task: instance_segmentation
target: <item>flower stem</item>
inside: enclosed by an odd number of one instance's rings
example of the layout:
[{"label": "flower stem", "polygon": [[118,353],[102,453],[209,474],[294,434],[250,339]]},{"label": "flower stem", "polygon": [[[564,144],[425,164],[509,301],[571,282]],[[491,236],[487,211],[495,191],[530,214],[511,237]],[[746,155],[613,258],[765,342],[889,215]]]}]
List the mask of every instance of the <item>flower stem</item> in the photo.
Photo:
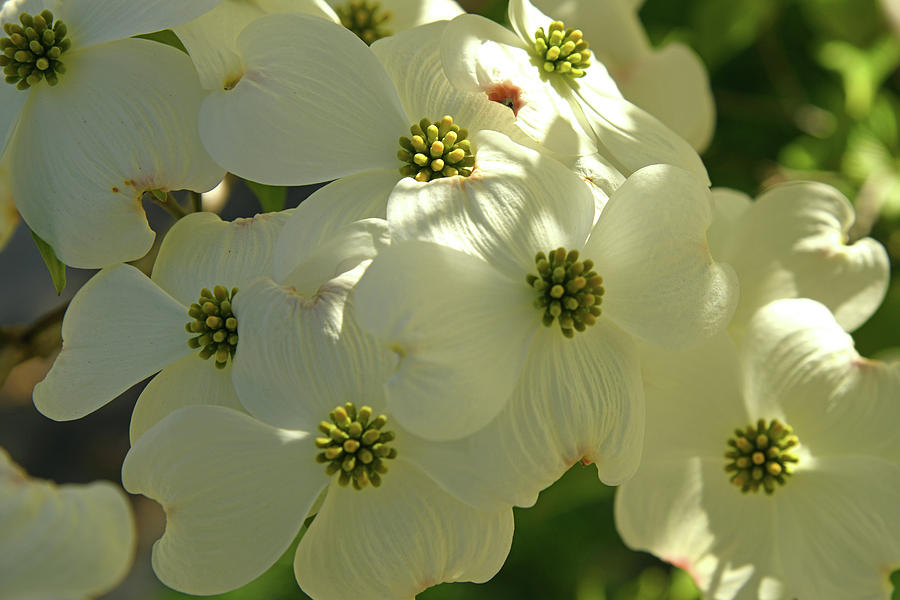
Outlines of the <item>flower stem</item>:
[{"label": "flower stem", "polygon": [[199,192],[190,191],[189,194],[191,200],[192,212],[203,212],[202,201],[202,196]]}]

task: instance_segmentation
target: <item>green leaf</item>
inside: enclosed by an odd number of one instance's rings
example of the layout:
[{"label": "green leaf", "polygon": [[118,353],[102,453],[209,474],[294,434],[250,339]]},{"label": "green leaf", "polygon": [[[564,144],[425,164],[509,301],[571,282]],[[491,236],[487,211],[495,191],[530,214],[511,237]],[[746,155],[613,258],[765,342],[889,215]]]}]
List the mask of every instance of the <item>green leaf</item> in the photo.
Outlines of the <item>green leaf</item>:
[{"label": "green leaf", "polygon": [[157,42],[173,47],[187,54],[188,53],[181,41],[173,31],[169,29],[163,30],[151,33],[138,35],[134,36],[134,37]]},{"label": "green leaf", "polygon": [[286,187],[266,185],[246,180],[244,181],[257,198],[264,212],[276,212],[284,209],[287,192]]},{"label": "green leaf", "polygon": [[58,294],[61,294],[66,285],[66,266],[63,262],[59,260],[51,246],[31,230],[31,234],[46,265],[53,282],[53,284]]}]

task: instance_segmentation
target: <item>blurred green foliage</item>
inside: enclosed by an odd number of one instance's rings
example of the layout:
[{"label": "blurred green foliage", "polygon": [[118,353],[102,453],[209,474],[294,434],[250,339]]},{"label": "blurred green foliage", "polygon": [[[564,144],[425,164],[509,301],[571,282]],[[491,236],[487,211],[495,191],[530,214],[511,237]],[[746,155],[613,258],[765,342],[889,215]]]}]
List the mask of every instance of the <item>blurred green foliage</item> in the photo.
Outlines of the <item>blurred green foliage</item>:
[{"label": "blurred green foliage", "polygon": [[[640,15],[655,46],[677,39],[691,45],[707,64],[719,114],[715,139],[703,157],[714,185],[735,188],[754,196],[767,187],[783,181],[809,178],[838,186],[856,205],[860,219],[850,238],[873,235],[888,247],[895,271],[900,252],[900,34],[890,28],[876,0],[647,0]],[[594,468],[577,465],[542,495],[536,507],[516,511],[516,532],[510,556],[500,573],[487,584],[443,584],[418,596],[423,600],[516,600],[536,598],[586,600],[694,600],[700,597],[689,577],[646,554],[629,551],[618,538],[612,518],[613,490],[599,483]],[[884,305],[855,335],[859,350],[867,356],[900,355],[900,286],[895,277]],[[306,598],[295,585],[292,569],[293,547],[269,572],[248,587],[216,598],[231,600]],[[505,1],[468,2],[489,18],[505,22]],[[157,600],[180,600],[188,597],[167,590]],[[893,573],[891,581],[900,586],[900,572]]]}]

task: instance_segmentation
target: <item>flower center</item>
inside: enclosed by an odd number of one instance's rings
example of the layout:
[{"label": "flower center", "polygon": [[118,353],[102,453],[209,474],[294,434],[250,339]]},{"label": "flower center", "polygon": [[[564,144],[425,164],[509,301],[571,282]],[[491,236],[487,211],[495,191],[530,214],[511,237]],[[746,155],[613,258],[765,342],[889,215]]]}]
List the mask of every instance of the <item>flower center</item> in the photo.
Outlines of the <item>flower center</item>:
[{"label": "flower center", "polygon": [[583,33],[577,29],[566,28],[562,21],[554,21],[549,26],[549,33],[545,34],[543,27],[539,28],[535,34],[534,50],[543,62],[542,67],[544,71],[562,73],[575,78],[584,77],[586,69],[590,66],[590,58],[591,54],[588,42],[583,39]]},{"label": "flower center", "polygon": [[372,420],[372,408],[363,405],[358,411],[352,402],[348,402],[342,407],[337,407],[328,414],[332,422],[322,421],[317,429],[327,437],[316,438],[316,446],[323,451],[316,455],[316,461],[326,465],[326,472],[329,476],[339,473],[339,484],[346,487],[352,480],[353,488],[360,490],[370,484],[374,487],[381,486],[381,476],[389,471],[385,462],[397,456],[397,450],[388,445],[395,437],[394,432],[382,431],[387,422],[387,416],[381,415]]},{"label": "flower center", "polygon": [[733,474],[729,480],[743,492],[764,490],[768,494],[772,494],[776,488],[776,484],[785,485],[787,479],[792,473],[791,463],[798,463],[798,457],[789,451],[799,443],[791,428],[774,419],[767,424],[765,420],[760,419],[755,426],[749,424],[745,430],[736,429],[734,437],[728,440],[729,449],[724,456],[729,460],[724,470]]},{"label": "flower center", "polygon": [[543,310],[543,325],[550,327],[556,319],[564,336],[571,339],[576,331],[583,332],[587,326],[593,325],[601,314],[600,306],[604,292],[603,280],[593,269],[593,261],[589,260],[579,261],[579,251],[573,250],[568,252],[562,247],[547,253],[540,252],[536,255],[535,260],[538,275],[529,274],[525,280],[538,294],[534,304],[539,309]]},{"label": "flower center", "polygon": [[467,138],[468,131],[454,123],[452,116],[444,116],[439,122],[432,122],[426,118],[410,127],[411,138],[401,137],[399,141],[401,148],[398,152],[398,159],[406,163],[400,169],[401,174],[425,183],[433,178],[450,177],[458,175],[466,177],[471,175],[475,161],[470,142]]},{"label": "flower center", "polygon": [[187,323],[185,327],[188,333],[198,334],[187,342],[191,348],[200,349],[199,356],[205,360],[215,356],[215,366],[220,369],[225,367],[230,356],[233,360],[238,342],[237,320],[232,311],[232,302],[238,288],[233,288],[230,293],[222,285],[216,285],[212,291],[206,288],[202,289],[198,301],[190,306],[188,313],[194,320]]},{"label": "flower center", "polygon": [[2,26],[8,37],[0,38],[0,63],[7,83],[16,85],[18,89],[25,90],[45,79],[52,86],[58,83],[59,77],[66,69],[59,57],[71,47],[71,41],[66,39],[67,27],[64,22],[57,20],[55,24],[51,10],[45,10],[34,16],[24,12],[19,15],[21,25],[9,22]]},{"label": "flower center", "polygon": [[383,9],[380,2],[369,2],[365,0],[354,0],[334,9],[340,19],[342,25],[357,35],[361,40],[370,45],[377,40],[391,35],[393,33],[385,26],[392,18],[391,12]]}]

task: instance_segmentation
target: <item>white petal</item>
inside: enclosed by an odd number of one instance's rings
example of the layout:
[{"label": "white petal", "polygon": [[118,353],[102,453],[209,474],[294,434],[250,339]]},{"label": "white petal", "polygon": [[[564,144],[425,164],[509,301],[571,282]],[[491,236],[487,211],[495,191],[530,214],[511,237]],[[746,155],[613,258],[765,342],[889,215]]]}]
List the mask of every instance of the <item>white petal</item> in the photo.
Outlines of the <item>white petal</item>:
[{"label": "white petal", "polygon": [[349,401],[370,406],[376,411],[383,411],[385,406],[383,383],[393,370],[395,359],[392,353],[378,345],[374,339],[360,330],[346,310],[347,295],[361,273],[361,269],[328,282],[312,297],[305,297],[267,280],[260,281],[245,290],[235,304],[241,327],[241,337],[233,368],[233,380],[244,407],[259,419],[284,427],[312,430],[335,408]]},{"label": "white petal", "polygon": [[[465,13],[461,6],[453,0],[382,0],[381,5],[392,14],[387,24],[387,28],[395,34],[421,25],[442,20],[448,20]],[[328,0],[333,5],[347,4],[342,0]]]},{"label": "white petal", "polygon": [[[534,0],[533,4],[546,14],[565,23],[567,27],[580,29],[594,54],[607,68],[614,72],[633,63],[651,51],[647,36],[635,12],[628,5],[627,0],[604,0],[600,1],[582,0]],[[528,35],[533,36],[535,31],[531,31]]]},{"label": "white petal", "polygon": [[489,513],[480,512],[461,503],[444,492],[419,470],[400,461],[394,461],[379,488],[360,491],[331,485],[325,503],[299,545],[295,562],[295,571],[301,587],[308,595],[323,600],[357,599],[362,600],[408,600],[427,588],[442,582],[463,581],[485,582],[499,570],[509,550],[513,531],[512,510],[507,509]]},{"label": "white petal", "polygon": [[818,461],[814,470],[796,474],[774,498],[778,505],[780,555],[795,596],[801,598],[889,598],[893,587],[888,577],[900,562],[900,542],[892,533],[900,529],[900,465],[856,456],[844,456]]},{"label": "white petal", "polygon": [[[337,180],[319,189],[302,202],[285,224],[274,251],[274,279],[282,283],[288,283],[285,279],[303,263],[315,254],[323,252],[323,246],[345,236],[340,232],[353,223],[360,220],[385,218],[388,195],[401,177],[397,170],[364,172]],[[337,265],[336,261],[331,265],[332,269]],[[363,225],[356,228],[366,229]]]},{"label": "white petal", "polygon": [[595,261],[595,269],[604,279],[603,313],[629,332],[652,342],[668,346],[686,345],[713,334],[729,322],[737,302],[737,280],[730,267],[714,262],[707,246],[706,231],[711,221],[709,193],[702,181],[692,174],[676,167],[658,165],[643,169],[630,177],[613,195],[601,214],[584,252],[585,257]]},{"label": "white petal", "polygon": [[[622,165],[622,171],[627,175],[649,165],[660,164],[674,165],[690,171],[708,184],[708,174],[698,154],[691,145],[649,113],[628,101],[610,96],[605,85],[599,88],[591,77],[584,77],[574,87],[574,95],[591,129],[602,147],[610,157]],[[593,65],[588,69],[594,69],[600,65]]]},{"label": "white petal", "polygon": [[126,265],[119,265],[101,271],[79,290],[67,310],[62,327],[63,348],[45,379],[34,388],[34,402],[40,412],[55,420],[77,419],[101,407],[135,384],[192,351],[187,344],[188,335],[184,326],[189,319],[186,308],[155,285],[136,268]]},{"label": "white petal", "polygon": [[28,479],[0,448],[0,531],[0,598],[77,598],[102,595],[118,584],[125,576],[132,564],[136,537],[134,521],[128,501],[120,489],[107,482],[97,482],[85,485],[73,484],[58,486],[50,482]]},{"label": "white petal", "polygon": [[510,96],[516,99],[516,125],[529,137],[554,152],[567,155],[591,154],[596,151],[596,144],[591,134],[584,130],[574,109],[561,93],[570,93],[565,86],[560,87],[542,79],[540,70],[533,64],[530,51],[514,34],[493,22],[477,15],[462,15],[452,20],[445,30],[441,42],[441,61],[447,77],[452,84],[461,90],[491,95],[502,92],[501,96]]},{"label": "white petal", "polygon": [[502,410],[518,377],[532,336],[540,325],[540,313],[532,306],[533,294],[524,281],[510,281],[479,259],[439,245],[421,242],[402,242],[382,251],[357,285],[354,295],[355,314],[359,324],[400,356],[399,368],[386,383],[389,412],[404,426],[427,439],[444,440],[462,437],[480,429]]},{"label": "white petal", "polygon": [[28,90],[19,90],[13,85],[7,85],[4,81],[4,86],[0,87],[0,156],[3,156],[5,150],[14,130],[23,107],[30,95]]},{"label": "white petal", "polygon": [[187,2],[180,0],[146,0],[136,4],[129,0],[66,0],[59,3],[58,18],[68,26],[74,49],[82,49],[89,46],[173,27],[194,19],[218,5],[221,0],[194,0]]},{"label": "white petal", "polygon": [[261,574],[283,554],[299,531],[310,507],[327,481],[323,466],[314,461],[316,450],[311,438],[306,433],[274,429],[243,414],[223,407],[196,406],[180,409],[146,432],[129,451],[123,466],[123,485],[132,493],[141,493],[161,503],[167,515],[166,532],[153,546],[153,569],[166,585],[183,592],[202,595],[221,593],[242,586]]},{"label": "white petal", "polygon": [[671,43],[646,57],[616,81],[628,100],[654,116],[673,131],[686,140],[698,151],[702,152],[712,139],[716,119],[715,104],[710,85],[708,72],[698,55],[686,45],[679,43]]},{"label": "white petal", "polygon": [[609,484],[617,484],[626,479],[636,470],[641,450],[644,410],[639,364],[632,339],[612,325],[602,321],[568,341],[555,329],[543,329],[536,337],[514,394],[502,412],[484,428],[469,437],[447,442],[409,441],[404,448],[404,456],[418,464],[446,489],[469,504],[485,509],[496,509],[506,504],[529,506],[536,501],[538,492],[558,479],[571,465],[580,460],[596,463],[600,479]]},{"label": "white petal", "polygon": [[237,48],[237,37],[246,25],[265,14],[276,12],[310,14],[335,20],[337,15],[321,0],[267,0],[252,2],[241,0],[224,0],[216,8],[185,24],[172,28],[190,54],[204,88],[209,90],[220,89],[241,75],[243,67]]},{"label": "white petal", "polygon": [[828,306],[848,332],[858,327],[877,310],[885,296],[889,281],[889,258],[883,245],[868,237],[848,245],[847,234],[854,220],[853,209],[845,197],[835,188],[819,183],[799,182],[778,186],[759,197],[729,231],[732,241],[727,251],[716,257],[733,265],[741,280],[742,296],[735,326],[743,326],[758,308],[775,299],[794,297],[812,298]]},{"label": "white petal", "polygon": [[539,28],[543,28],[545,33],[549,32],[549,24],[554,20],[542,12],[537,8],[528,0],[510,0],[508,7],[508,14],[510,22],[513,28],[526,45],[530,45],[534,41],[536,32]]},{"label": "white petal", "polygon": [[244,411],[231,380],[231,368],[219,369],[215,367],[212,360],[203,360],[195,352],[170,364],[154,377],[141,393],[135,405],[131,420],[130,437],[132,444],[145,432],[168,415],[179,408],[194,405],[216,405]]},{"label": "white petal", "polygon": [[[317,17],[291,14],[261,17],[245,28],[238,38],[238,47],[244,66],[243,76],[232,89],[211,93],[202,105],[200,116],[200,135],[213,157],[230,171],[251,180],[274,185],[294,185],[326,181],[366,170],[397,168],[398,137],[407,131],[409,126],[392,82],[378,61],[361,40],[344,28]],[[332,77],[321,76],[325,64]]]},{"label": "white petal", "polygon": [[744,360],[751,408],[761,414],[781,412],[788,425],[793,427],[802,445],[817,457],[854,454],[900,461],[900,444],[893,432],[900,408],[896,402],[900,389],[900,364],[871,361],[859,356],[854,349],[852,337],[846,334],[824,306],[808,299],[790,299],[773,302],[759,311],[750,323],[744,343]]},{"label": "white petal", "polygon": [[191,214],[179,220],[169,231],[161,246],[153,271],[153,281],[185,305],[197,302],[202,289],[221,285],[227,289],[240,288],[258,278],[272,275],[274,248],[283,226],[290,217],[292,210],[275,213],[260,214],[252,218],[241,218],[231,222],[223,221],[215,214],[206,212]]},{"label": "white petal", "polygon": [[645,444],[645,456],[649,459],[674,459],[686,456],[696,456],[712,460],[721,460],[727,448],[726,441],[735,428],[743,428],[756,421],[760,415],[749,414],[744,405],[743,378],[737,346],[725,331],[686,350],[674,350],[643,343],[639,347],[647,409]]},{"label": "white petal", "polygon": [[[776,516],[774,499],[763,494],[743,494],[730,483],[720,461],[695,458],[676,460],[646,456],[635,477],[618,489],[615,505],[615,518],[618,531],[624,542],[633,549],[649,551],[662,559],[685,569],[694,579],[706,597],[722,600],[738,599],[781,600],[792,598],[772,576],[784,581],[785,570],[777,549],[779,521]],[[803,575],[791,574],[791,578]]]},{"label": "white petal", "polygon": [[441,63],[441,40],[448,23],[441,21],[402,32],[375,42],[371,47],[396,85],[397,91],[410,123],[417,123],[423,118],[438,120],[444,115],[451,115],[455,122],[472,133],[482,129],[490,129],[528,140],[514,124],[514,114],[510,109],[500,103],[489,100],[484,93],[460,90],[448,80]]},{"label": "white petal", "polygon": [[580,179],[559,162],[542,154],[514,143],[502,134],[483,130],[473,137],[476,147],[476,167],[470,178],[444,178],[424,184],[407,177],[396,186],[388,205],[388,218],[394,240],[418,239],[439,243],[481,258],[511,279],[522,281],[534,269],[536,253],[549,251],[561,246],[567,249],[581,249],[593,224],[594,204],[592,195]]},{"label": "white petal", "polygon": [[364,219],[350,224],[339,230],[335,231],[331,239],[323,243],[311,255],[305,256],[298,266],[280,279],[281,283],[294,287],[297,293],[310,297],[315,296],[323,286],[327,287],[329,281],[351,271],[359,269],[359,273],[348,285],[353,285],[371,259],[391,243],[388,223],[382,219]]},{"label": "white petal", "polygon": [[[708,241],[711,253],[716,260],[729,262],[735,238],[734,229],[752,205],[753,199],[742,192],[727,188],[711,188],[712,223],[707,232]],[[742,290],[742,295],[746,294],[746,290]]]},{"label": "white petal", "polygon": [[60,259],[68,265],[80,267],[100,267],[141,257],[151,246],[154,234],[147,224],[140,200],[144,191],[159,188],[166,190],[189,189],[204,191],[213,188],[222,178],[224,172],[207,157],[196,134],[198,107],[203,94],[188,57],[173,48],[147,40],[129,39],[74,53],[66,61],[67,71],[57,86],[35,85],[9,147],[14,194],[21,214],[35,232],[52,245]]}]

